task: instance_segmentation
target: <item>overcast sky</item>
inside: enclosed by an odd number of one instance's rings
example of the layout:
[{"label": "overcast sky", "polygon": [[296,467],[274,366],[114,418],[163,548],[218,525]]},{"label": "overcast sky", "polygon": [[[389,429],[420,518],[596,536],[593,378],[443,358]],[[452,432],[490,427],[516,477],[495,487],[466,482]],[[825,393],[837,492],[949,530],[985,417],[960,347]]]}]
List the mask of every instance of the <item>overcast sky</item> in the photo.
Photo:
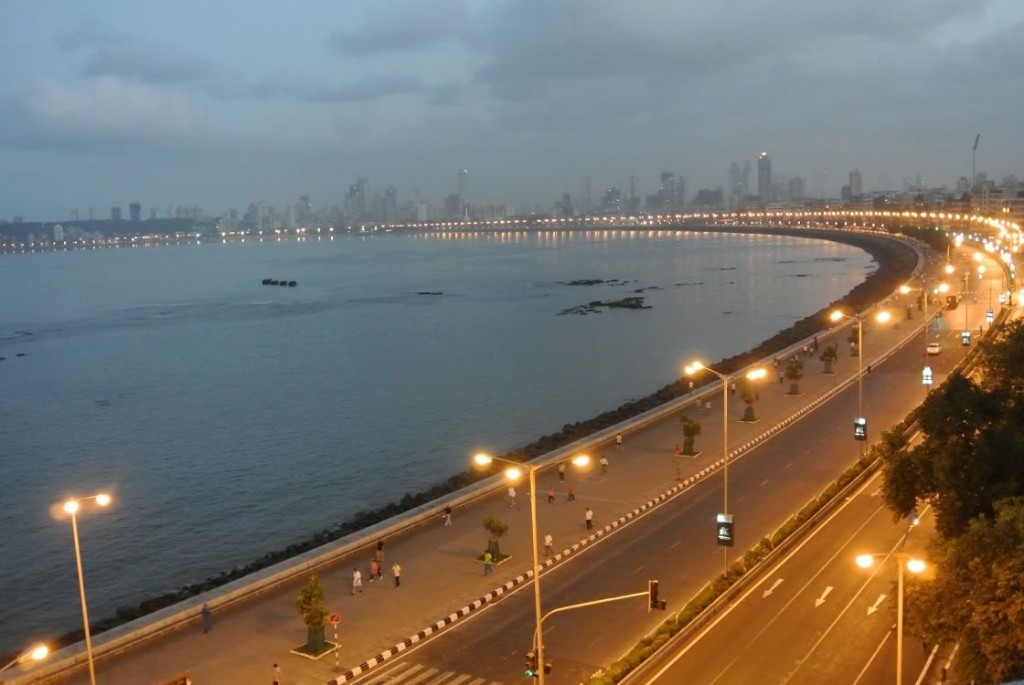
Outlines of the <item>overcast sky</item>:
[{"label": "overcast sky", "polygon": [[308,193],[315,208],[338,204],[355,177],[367,177],[372,190],[395,184],[402,202],[417,191],[432,202],[455,190],[457,169],[470,171],[469,198],[472,203],[507,202],[519,210],[548,205],[563,191],[578,193],[583,174],[592,177],[592,197],[636,175],[641,194],[653,192],[662,169],[686,175],[690,198],[697,188],[724,185],[729,162],[754,161],[762,149],[772,156],[776,181],[803,175],[809,193],[836,196],[851,169],[860,167],[866,190],[896,188],[919,172],[928,185],[954,185],[958,176],[970,176],[973,135],[981,133],[976,167],[994,177],[1024,173],[1024,0],[299,0],[293,3],[246,0],[2,0],[0,18],[0,219],[61,220],[92,205],[105,217],[113,204],[166,208],[170,203],[201,204],[210,215],[260,199],[280,205]]}]

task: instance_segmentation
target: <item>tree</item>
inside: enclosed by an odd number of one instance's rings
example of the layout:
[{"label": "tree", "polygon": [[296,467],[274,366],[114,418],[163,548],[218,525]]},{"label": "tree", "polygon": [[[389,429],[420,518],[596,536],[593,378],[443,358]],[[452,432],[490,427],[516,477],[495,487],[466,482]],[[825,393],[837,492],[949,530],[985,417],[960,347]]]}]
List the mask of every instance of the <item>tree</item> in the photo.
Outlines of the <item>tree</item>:
[{"label": "tree", "polygon": [[1024,320],[1016,319],[998,328],[993,336],[984,338],[979,347],[979,363],[986,369],[980,382],[985,388],[1000,387],[1009,391],[1016,397],[1024,397]]},{"label": "tree", "polygon": [[798,357],[795,356],[787,362],[785,370],[785,378],[791,381],[790,389],[786,394],[795,395],[800,395],[799,382],[803,377],[804,362]]},{"label": "tree", "polygon": [[759,399],[759,395],[753,382],[747,378],[743,378],[740,382],[739,391],[740,396],[745,405],[744,413],[741,420],[745,422],[756,422],[756,418],[753,403]]},{"label": "tree", "polygon": [[324,592],[317,574],[312,574],[306,584],[299,593],[295,601],[295,608],[302,618],[307,627],[307,642],[302,650],[314,654],[318,654],[326,650],[326,641],[324,635],[324,621],[329,612],[326,608]]},{"label": "tree", "polygon": [[834,370],[833,367],[838,358],[838,353],[835,344],[831,344],[825,348],[819,358],[824,364],[824,368],[823,373],[828,374],[833,374]]},{"label": "tree", "polygon": [[913,583],[907,586],[907,627],[931,642],[946,641],[960,643],[960,655],[956,661],[962,682],[997,683],[1024,678],[1024,498],[1008,498],[996,502],[994,518],[974,518],[961,536],[948,539],[939,538],[929,547],[928,562],[934,569],[934,580]]},{"label": "tree", "polygon": [[505,557],[501,552],[499,543],[500,539],[507,534],[509,528],[508,524],[500,520],[490,516],[486,516],[483,520],[483,526],[489,535],[487,550],[492,554],[493,561],[497,562]]},{"label": "tree", "polygon": [[684,437],[683,450],[683,454],[688,455],[692,455],[696,454],[694,447],[694,441],[696,436],[700,435],[702,429],[701,424],[689,416],[684,415],[679,418],[682,425],[682,430]]}]

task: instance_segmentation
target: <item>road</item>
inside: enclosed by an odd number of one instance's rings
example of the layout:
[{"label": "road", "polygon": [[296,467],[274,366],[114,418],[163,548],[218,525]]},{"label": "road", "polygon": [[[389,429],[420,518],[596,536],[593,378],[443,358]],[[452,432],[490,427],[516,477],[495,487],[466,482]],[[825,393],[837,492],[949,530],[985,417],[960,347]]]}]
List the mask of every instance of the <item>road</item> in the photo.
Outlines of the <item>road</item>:
[{"label": "road", "polygon": [[[871,550],[889,550],[891,534],[899,533],[877,495],[877,480],[872,491],[856,498],[864,504],[845,516],[864,533],[817,536],[823,547],[800,574],[790,573],[768,601],[752,608],[753,615],[771,619],[789,601],[795,605],[781,626],[758,634],[755,621],[741,613],[720,642],[710,641],[699,652],[707,668],[675,671],[661,682],[713,683],[786,682],[790,675],[800,675],[800,682],[843,682],[820,678],[824,670],[849,675],[848,666],[833,663],[833,653],[844,650],[853,663],[871,654],[883,637],[866,629],[891,626],[884,601],[874,613],[877,620],[853,626],[868,607],[855,603],[845,611],[850,615],[828,630],[831,637],[812,650],[804,645],[830,626],[829,612],[845,607],[854,596],[871,605],[880,595],[894,596],[884,569],[868,575],[851,566],[853,557],[834,547],[841,536],[848,546],[867,544]],[[722,503],[721,477],[705,480],[684,494],[583,554],[578,560],[542,576],[544,611],[560,606],[644,590],[648,579],[659,579],[662,597],[676,610],[723,568],[723,550],[714,544],[714,518]],[[860,456],[861,443],[853,441],[852,418],[858,413],[856,383],[796,424],[732,463],[729,484],[731,506],[737,521],[735,550],[745,550],[776,529],[799,507],[819,493]],[[397,671],[374,675],[365,682],[403,683],[402,667],[468,674],[492,682],[516,682],[522,674],[534,627],[530,587],[526,587],[501,604],[413,651]],[[553,671],[546,682],[560,685],[579,682],[626,651],[666,617],[647,610],[645,599],[635,599],[560,615],[545,624],[544,642]],[[904,418],[925,396],[920,373],[924,362],[932,367],[936,383],[941,382],[964,352],[947,317],[938,319],[929,337],[941,339],[944,350],[939,356],[925,357],[925,341],[920,335],[864,377],[863,393],[873,437]],[[785,648],[791,650],[769,677],[761,678],[763,664]],[[813,622],[805,621],[805,608],[832,586]],[[831,557],[833,566],[813,584],[803,577]],[[884,646],[875,660],[881,665],[890,653]],[[879,682],[870,672],[860,682]],[[800,603],[788,596],[800,590]]]}]

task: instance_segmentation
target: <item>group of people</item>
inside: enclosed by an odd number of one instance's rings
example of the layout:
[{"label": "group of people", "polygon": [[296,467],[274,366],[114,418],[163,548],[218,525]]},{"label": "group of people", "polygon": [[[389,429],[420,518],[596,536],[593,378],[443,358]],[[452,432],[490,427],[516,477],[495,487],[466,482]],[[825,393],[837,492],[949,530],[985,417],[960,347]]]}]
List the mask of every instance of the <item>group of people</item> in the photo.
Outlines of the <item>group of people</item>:
[{"label": "group of people", "polygon": [[[377,541],[375,554],[371,557],[369,569],[369,583],[383,578],[384,541],[382,539]],[[361,571],[358,567],[353,567],[351,594],[363,593],[363,575]],[[395,588],[400,587],[402,568],[398,561],[394,561],[391,567]]]}]

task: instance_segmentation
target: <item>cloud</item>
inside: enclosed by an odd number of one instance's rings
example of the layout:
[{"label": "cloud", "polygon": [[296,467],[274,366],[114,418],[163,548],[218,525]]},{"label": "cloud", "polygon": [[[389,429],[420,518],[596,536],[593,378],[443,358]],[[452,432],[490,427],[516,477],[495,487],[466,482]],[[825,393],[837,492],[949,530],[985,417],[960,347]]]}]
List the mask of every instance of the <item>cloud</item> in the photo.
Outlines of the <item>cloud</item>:
[{"label": "cloud", "polygon": [[461,0],[421,0],[417,2],[390,2],[371,5],[362,24],[355,27],[336,30],[330,36],[330,44],[342,54],[354,56],[367,56],[418,51],[458,38],[464,29],[467,16],[466,8]]},{"label": "cloud", "polygon": [[210,62],[196,56],[183,54],[169,48],[140,43],[125,36],[109,32],[92,24],[83,23],[57,37],[58,48],[67,53],[84,55],[84,63],[80,71],[84,76],[93,77],[113,76],[153,85],[174,85],[202,83],[213,77],[216,70]]},{"label": "cloud", "polygon": [[392,96],[412,94],[422,91],[424,87],[419,79],[403,74],[387,74],[378,76],[366,77],[347,84],[333,86],[296,81],[287,78],[275,79],[264,79],[252,83],[245,91],[246,95],[259,99],[271,99],[286,98],[306,103],[327,104],[344,104],[363,103]]}]

